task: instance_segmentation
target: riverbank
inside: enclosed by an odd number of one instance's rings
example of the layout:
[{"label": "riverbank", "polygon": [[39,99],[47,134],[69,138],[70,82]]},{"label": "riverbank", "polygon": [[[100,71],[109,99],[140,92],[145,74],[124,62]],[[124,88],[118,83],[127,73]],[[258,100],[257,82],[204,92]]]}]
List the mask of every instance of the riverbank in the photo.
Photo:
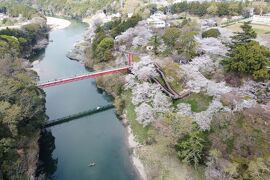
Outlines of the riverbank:
[{"label": "riverbank", "polygon": [[69,26],[70,26],[71,22],[65,19],[58,18],[52,17],[46,17],[47,21],[47,25],[50,27],[51,31],[54,31],[66,28]]},{"label": "riverbank", "polygon": [[[40,135],[40,128],[47,119],[45,112],[45,95],[43,91],[37,87],[35,82],[38,78],[37,74],[31,70],[28,69],[30,62],[29,57],[34,54],[34,50],[46,45],[48,34],[48,29],[46,25],[46,19],[41,15],[35,17],[21,25],[17,29],[9,28],[11,29],[1,31],[0,35],[3,37],[1,41],[2,46],[0,55],[3,59],[3,63],[0,72],[0,91],[6,93],[0,96],[1,99],[8,98],[13,99],[13,101],[5,102],[1,116],[2,119],[7,119],[0,125],[2,126],[0,138],[1,142],[4,142],[6,150],[1,152],[0,163],[0,179],[35,179],[35,176],[38,162],[39,152],[38,142]],[[24,43],[18,43],[22,38]]]},{"label": "riverbank", "polygon": [[133,164],[136,169],[142,180],[147,180],[147,177],[146,172],[144,166],[138,156],[136,149],[141,147],[141,146],[135,139],[135,137],[130,126],[128,125],[126,128],[128,136],[127,138],[128,140],[128,145],[130,149],[132,149],[131,159]]},{"label": "riverbank", "polygon": [[[145,167],[143,161],[141,161],[140,156],[140,149],[144,147],[137,139],[135,135],[131,126],[131,121],[128,117],[128,112],[120,110],[118,105],[118,101],[120,97],[115,90],[116,89],[111,89],[111,85],[115,86],[119,86],[119,82],[122,82],[124,76],[121,76],[124,74],[120,75],[105,76],[97,78],[97,79],[96,83],[98,87],[99,88],[105,91],[110,95],[114,97],[114,105],[119,118],[123,125],[125,129],[125,140],[126,144],[130,151],[130,160],[133,166],[141,180],[148,180],[147,175]],[[96,70],[100,69],[99,65],[96,65],[92,68]]]}]

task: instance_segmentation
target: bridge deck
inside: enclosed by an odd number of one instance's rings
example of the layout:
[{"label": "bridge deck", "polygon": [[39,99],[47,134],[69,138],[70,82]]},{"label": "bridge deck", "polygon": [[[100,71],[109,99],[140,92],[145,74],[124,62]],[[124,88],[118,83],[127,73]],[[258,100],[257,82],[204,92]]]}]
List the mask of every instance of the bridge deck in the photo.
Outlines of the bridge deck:
[{"label": "bridge deck", "polygon": [[37,85],[41,88],[46,88],[48,87],[60,85],[72,82],[83,80],[87,79],[94,78],[105,75],[109,74],[113,74],[123,72],[127,72],[129,68],[128,66],[126,67],[125,67],[114,69],[103,71],[91,73],[83,75],[73,77],[62,79],[57,80],[49,82],[41,83]]}]

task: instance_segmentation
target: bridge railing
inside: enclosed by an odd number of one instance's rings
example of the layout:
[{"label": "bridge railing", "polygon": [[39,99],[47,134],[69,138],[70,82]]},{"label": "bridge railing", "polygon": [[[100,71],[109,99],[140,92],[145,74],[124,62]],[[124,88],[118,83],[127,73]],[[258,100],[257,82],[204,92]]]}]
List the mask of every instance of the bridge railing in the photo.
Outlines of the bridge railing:
[{"label": "bridge railing", "polygon": [[41,88],[44,88],[57,85],[64,84],[76,81],[85,80],[85,79],[94,78],[108,74],[112,74],[121,72],[125,72],[128,71],[129,67],[130,66],[125,66],[127,67],[123,67],[115,69],[110,69],[105,71],[95,72],[87,74],[76,76],[75,76],[68,78],[60,79],[56,79],[53,81],[46,82],[42,83],[40,83],[37,85]]}]

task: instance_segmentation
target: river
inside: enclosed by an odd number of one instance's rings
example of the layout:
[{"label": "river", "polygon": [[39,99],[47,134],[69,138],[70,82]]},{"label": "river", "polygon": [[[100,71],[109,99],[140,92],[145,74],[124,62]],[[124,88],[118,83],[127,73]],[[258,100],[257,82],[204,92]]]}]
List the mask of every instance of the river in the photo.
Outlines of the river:
[{"label": "river", "polygon": [[[50,179],[61,180],[128,180],[139,179],[130,161],[128,148],[126,144],[126,133],[124,128],[116,116],[113,109],[99,113],[88,116],[66,123],[52,127],[45,132],[45,136],[41,141],[41,158],[44,166],[42,170],[48,172],[42,172],[47,174]],[[40,59],[40,63],[35,63],[34,68],[38,73],[41,82],[82,74],[89,72],[81,63],[69,60],[66,55],[76,41],[80,40],[87,26],[78,22],[72,22],[71,26],[65,29],[50,32],[50,40],[52,40],[45,50],[35,59]],[[99,106],[111,103],[111,98],[103,92],[97,89],[95,79],[91,79],[45,89],[46,95],[46,112],[50,120],[87,110]],[[96,166],[92,167],[87,166],[92,161],[96,162]],[[46,134],[50,136],[46,138]]]}]

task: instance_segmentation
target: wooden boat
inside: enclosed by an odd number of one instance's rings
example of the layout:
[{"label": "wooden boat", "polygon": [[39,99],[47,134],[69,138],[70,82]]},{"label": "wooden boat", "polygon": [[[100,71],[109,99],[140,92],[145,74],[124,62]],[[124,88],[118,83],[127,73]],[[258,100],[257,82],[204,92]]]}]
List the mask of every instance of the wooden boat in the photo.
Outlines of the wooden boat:
[{"label": "wooden boat", "polygon": [[88,166],[88,167],[92,167],[96,165],[96,163],[95,162],[91,162]]}]

